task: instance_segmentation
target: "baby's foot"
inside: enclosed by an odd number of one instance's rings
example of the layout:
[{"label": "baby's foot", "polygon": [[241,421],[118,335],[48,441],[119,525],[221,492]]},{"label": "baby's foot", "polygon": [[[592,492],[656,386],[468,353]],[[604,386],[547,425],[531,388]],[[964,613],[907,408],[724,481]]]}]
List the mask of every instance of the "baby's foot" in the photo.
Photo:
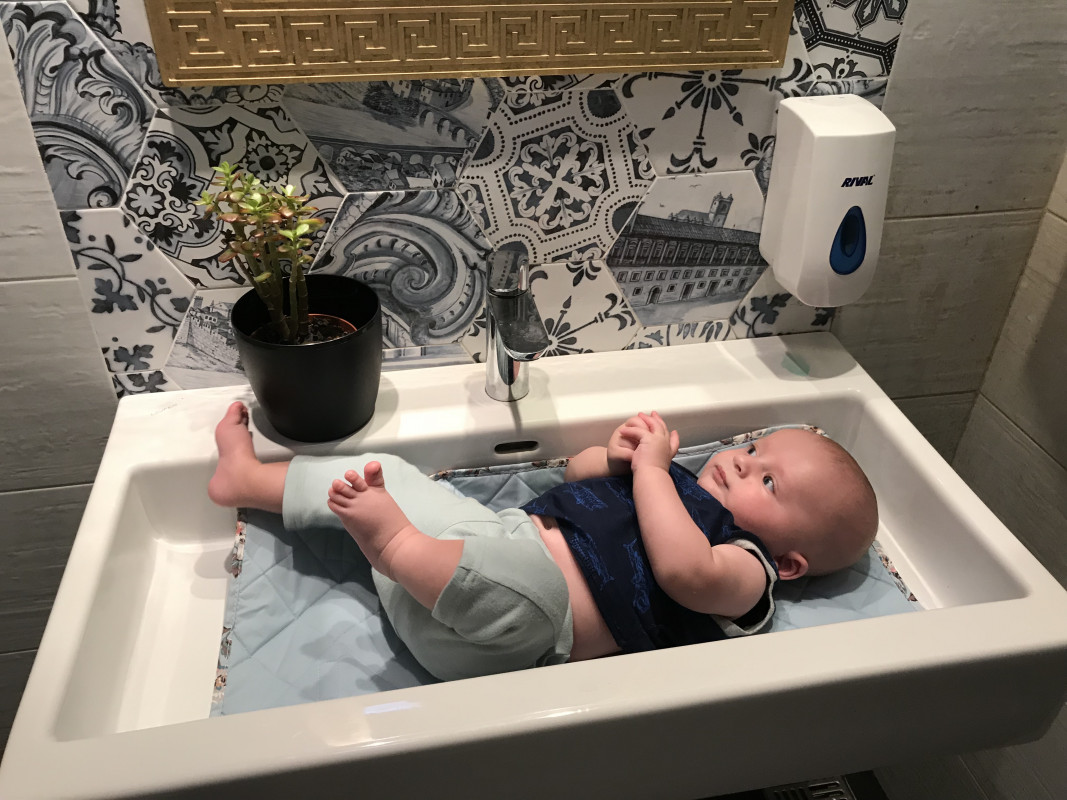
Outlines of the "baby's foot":
[{"label": "baby's foot", "polygon": [[248,427],[248,409],[239,401],[231,404],[214,431],[219,458],[216,470],[208,485],[208,494],[211,500],[220,506],[233,507],[244,505],[247,497],[247,483],[259,461],[254,452],[251,433]]},{"label": "baby's foot", "polygon": [[421,535],[408,519],[385,487],[381,465],[377,462],[368,462],[362,477],[356,470],[348,470],[344,475],[344,480],[335,480],[329,492],[328,507],[336,514],[374,568],[391,579],[390,563],[402,544],[412,536]]}]

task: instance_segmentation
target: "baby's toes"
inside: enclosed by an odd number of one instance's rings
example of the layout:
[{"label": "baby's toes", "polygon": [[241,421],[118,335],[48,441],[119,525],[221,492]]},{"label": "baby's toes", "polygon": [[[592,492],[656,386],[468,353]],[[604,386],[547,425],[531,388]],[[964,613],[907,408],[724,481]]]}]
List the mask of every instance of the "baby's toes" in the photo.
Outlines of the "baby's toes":
[{"label": "baby's toes", "polygon": [[349,470],[344,473],[344,478],[351,486],[355,492],[361,492],[367,489],[367,484],[362,475],[357,470]]}]

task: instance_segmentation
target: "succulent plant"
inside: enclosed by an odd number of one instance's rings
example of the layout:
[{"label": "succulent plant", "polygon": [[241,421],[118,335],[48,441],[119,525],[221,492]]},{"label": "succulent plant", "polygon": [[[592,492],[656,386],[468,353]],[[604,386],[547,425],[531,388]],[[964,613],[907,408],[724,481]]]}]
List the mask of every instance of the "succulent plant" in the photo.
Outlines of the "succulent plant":
[{"label": "succulent plant", "polygon": [[[304,267],[313,260],[308,252],[312,244],[310,235],[324,224],[324,220],[315,216],[318,209],[308,204],[308,195],[297,195],[294,186],[288,185],[280,190],[271,189],[254,176],[227,162],[223,162],[214,169],[217,173],[211,184],[215,192],[205,191],[196,204],[205,207],[205,216],[214,216],[229,228],[224,233],[227,248],[219,257],[220,262],[234,262],[257,292],[269,311],[273,340],[288,344],[298,344],[307,340],[309,333],[307,293]],[[288,314],[285,310],[286,278],[288,278]]]}]

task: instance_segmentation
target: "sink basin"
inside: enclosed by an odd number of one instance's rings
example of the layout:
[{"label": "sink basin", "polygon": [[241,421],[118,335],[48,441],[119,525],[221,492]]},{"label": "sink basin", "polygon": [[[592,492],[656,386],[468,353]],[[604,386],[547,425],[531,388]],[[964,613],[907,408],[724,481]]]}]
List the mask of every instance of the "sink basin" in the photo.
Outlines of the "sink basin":
[{"label": "sink basin", "polygon": [[[954,473],[830,333],[544,359],[531,365],[529,396],[509,405],[486,397],[483,366],[468,364],[384,374],[375,415],[368,427],[342,441],[308,446],[280,439],[262,424],[247,386],[123,398],[0,768],[2,798],[334,796],[384,792],[396,797],[699,797],[1036,738],[1048,728],[1067,692],[1067,594]],[[562,456],[605,441],[618,422],[639,410],[657,409],[688,445],[780,423],[816,423],[850,450],[871,477],[881,508],[880,541],[926,611],[434,685],[220,717],[209,717],[236,514],[211,505],[204,491],[214,465],[213,427],[234,398],[250,403],[257,452],[268,461],[300,453],[394,452],[428,470]]]}]

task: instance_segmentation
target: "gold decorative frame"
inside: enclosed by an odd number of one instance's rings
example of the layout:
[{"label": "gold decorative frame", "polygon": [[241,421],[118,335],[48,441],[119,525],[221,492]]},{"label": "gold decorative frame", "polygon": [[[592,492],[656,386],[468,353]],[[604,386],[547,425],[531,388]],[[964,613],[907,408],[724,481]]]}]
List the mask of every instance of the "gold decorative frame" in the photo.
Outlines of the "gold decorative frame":
[{"label": "gold decorative frame", "polygon": [[520,0],[460,4],[430,0],[408,0],[404,3],[354,0],[145,0],[153,39],[164,83],[171,86],[334,81],[360,79],[485,76],[780,66],[784,58],[794,0],[709,0],[701,3],[648,0],[644,2],[538,3]]}]

